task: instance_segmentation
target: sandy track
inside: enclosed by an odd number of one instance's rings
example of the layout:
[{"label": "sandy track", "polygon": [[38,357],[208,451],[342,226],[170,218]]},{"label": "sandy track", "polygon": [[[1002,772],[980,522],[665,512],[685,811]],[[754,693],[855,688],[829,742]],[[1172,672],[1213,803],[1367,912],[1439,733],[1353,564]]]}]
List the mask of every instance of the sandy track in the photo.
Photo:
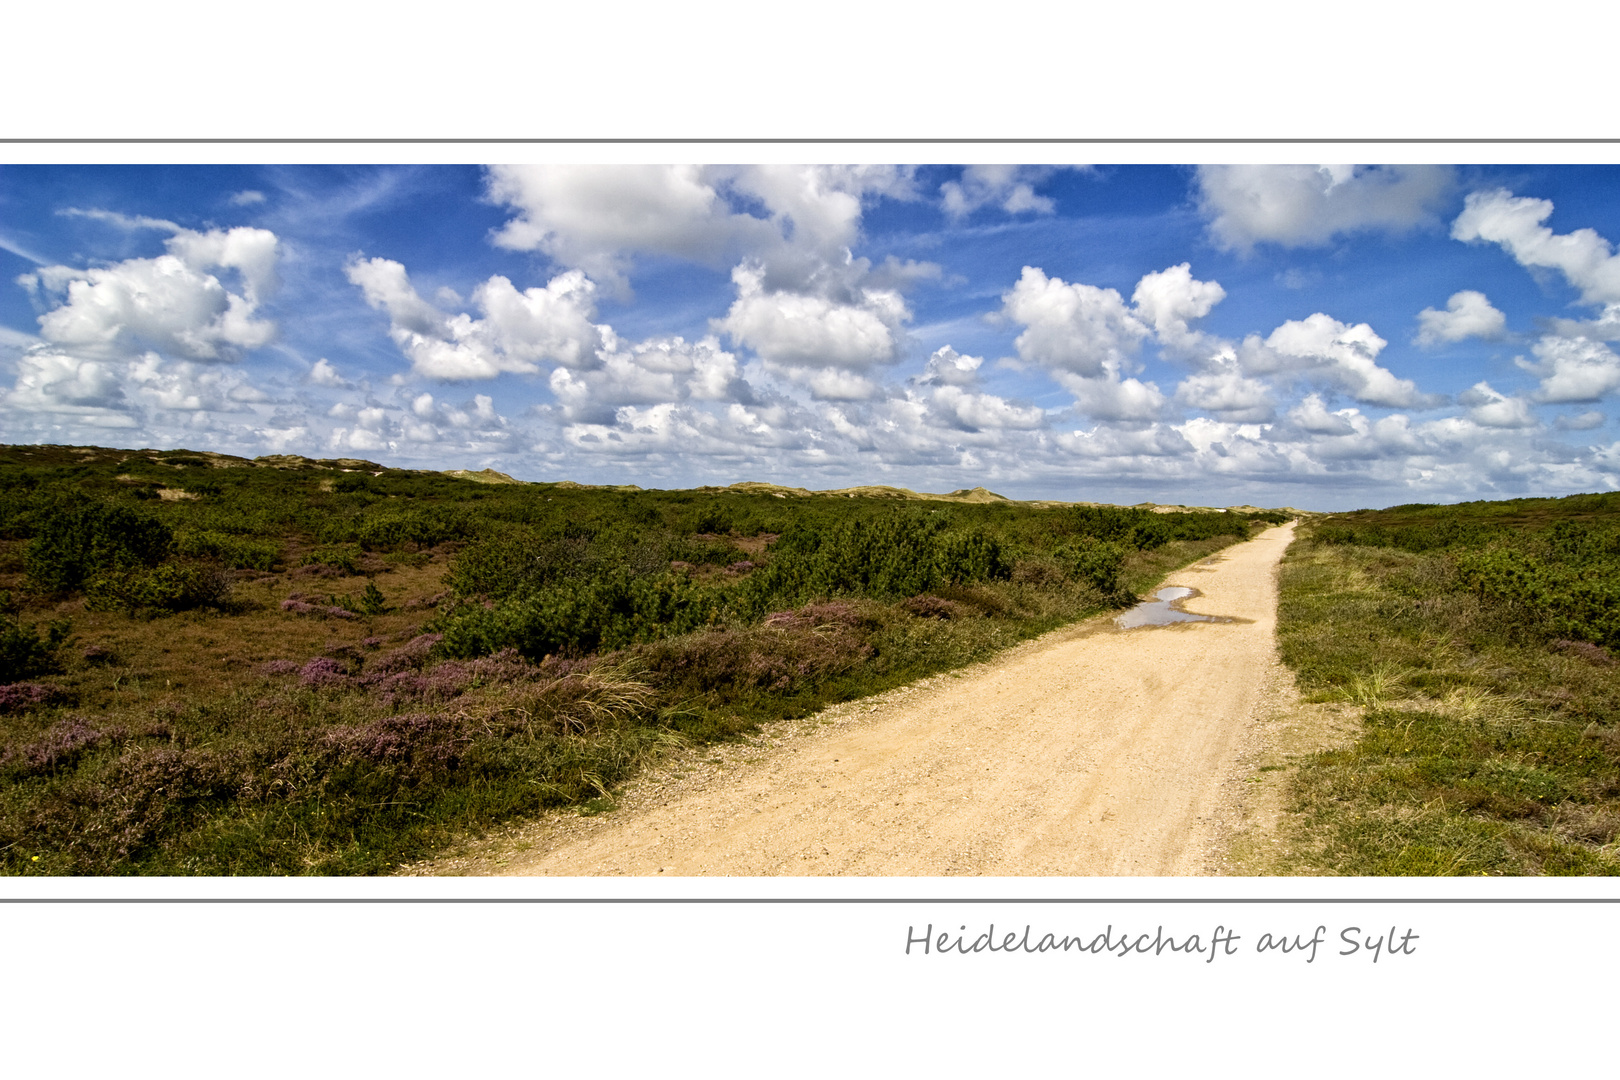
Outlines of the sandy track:
[{"label": "sandy track", "polygon": [[843,719],[806,735],[773,738],[753,760],[691,782],[644,785],[615,813],[531,833],[532,850],[510,856],[497,870],[504,874],[829,875],[1180,875],[1217,871],[1223,836],[1238,818],[1237,795],[1256,726],[1280,671],[1275,658],[1276,565],[1294,533],[1289,524],[1170,576],[1165,584],[1190,586],[1200,593],[1181,604],[1189,612],[1228,617],[1233,621],[1116,630],[1108,617],[1047,635],[955,677],[945,676],[842,709]]}]

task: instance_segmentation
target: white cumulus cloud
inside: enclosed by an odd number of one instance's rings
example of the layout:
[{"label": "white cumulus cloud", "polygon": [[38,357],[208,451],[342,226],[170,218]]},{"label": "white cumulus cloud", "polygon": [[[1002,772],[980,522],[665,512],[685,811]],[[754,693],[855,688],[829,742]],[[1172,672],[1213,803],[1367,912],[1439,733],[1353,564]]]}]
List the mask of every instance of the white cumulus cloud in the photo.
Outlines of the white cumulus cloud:
[{"label": "white cumulus cloud", "polygon": [[1516,361],[1520,367],[1541,377],[1534,396],[1537,401],[1555,404],[1593,402],[1620,386],[1620,358],[1604,344],[1580,338],[1545,336],[1532,349],[1538,362]]},{"label": "white cumulus cloud", "polygon": [[841,303],[815,294],[767,289],[760,268],[743,264],[732,273],[738,296],[725,317],[712,324],[734,341],[753,350],[773,370],[787,374],[809,385],[818,397],[851,399],[871,396],[877,387],[865,373],[897,359],[900,329],[911,314],[899,294],[891,290],[861,290],[856,301]]},{"label": "white cumulus cloud", "polygon": [[350,281],[361,289],[369,306],[388,312],[391,337],[419,375],[446,380],[490,379],[507,372],[534,373],[544,361],[571,367],[594,367],[598,349],[614,345],[611,328],[591,323],[594,312],[594,285],[578,270],[554,277],[547,285],[519,292],[506,277],[495,275],[480,285],[472,297],[486,317],[477,320],[465,313],[447,314],[422,298],[411,285],[404,265],[384,258],[354,259],[345,270]]},{"label": "white cumulus cloud", "polygon": [[1288,414],[1288,419],[1293,426],[1309,434],[1339,436],[1352,434],[1356,430],[1350,418],[1361,415],[1354,408],[1329,412],[1319,394],[1310,393]]},{"label": "white cumulus cloud", "polygon": [[122,407],[125,397],[119,376],[112,364],[104,361],[80,358],[49,347],[31,350],[20,358],[14,388],[5,396],[6,403],[11,409],[56,412],[78,412]]},{"label": "white cumulus cloud", "polygon": [[[244,350],[268,345],[276,333],[275,323],[258,317],[258,305],[276,286],[277,236],[267,230],[246,227],[202,233],[179,229],[167,242],[168,253],[157,257],[129,259],[109,266],[78,269],[62,266],[47,267],[18,279],[38,297],[43,296],[51,309],[38,318],[43,340],[77,355],[106,358],[134,356],[147,349],[199,361],[234,360]],[[241,291],[233,291],[217,272],[237,270]]]},{"label": "white cumulus cloud", "polygon": [[875,197],[915,198],[911,170],[892,166],[764,165],[734,167],[665,165],[631,166],[529,165],[491,167],[488,176],[490,198],[517,213],[494,237],[496,244],[518,250],[540,250],[566,266],[579,268],[622,292],[637,255],[666,255],[714,265],[746,260],[765,268],[772,289],[812,290],[822,278],[848,276],[841,268],[852,262],[848,250],[858,237],[864,199]]},{"label": "white cumulus cloud", "polygon": [[1139,282],[1132,296],[1136,315],[1152,325],[1161,343],[1173,349],[1187,351],[1197,347],[1203,339],[1189,328],[1189,322],[1205,317],[1227,295],[1218,282],[1197,280],[1192,277],[1189,264],[1185,262],[1162,271],[1145,275]]},{"label": "white cumulus cloud", "polygon": [[1133,377],[1123,377],[1112,370],[1098,377],[1084,377],[1065,372],[1057,373],[1058,381],[1075,397],[1075,407],[1078,412],[1093,419],[1113,422],[1142,423],[1158,419],[1164,415],[1169,402],[1155,383],[1142,381]]},{"label": "white cumulus cloud", "polygon": [[1262,344],[1254,335],[1245,341],[1241,354],[1244,367],[1249,373],[1294,372],[1338,387],[1360,402],[1393,407],[1411,407],[1432,404],[1434,400],[1419,392],[1413,380],[1401,379],[1375,362],[1387,343],[1365,323],[1352,326],[1340,322],[1321,312],[1302,320],[1290,320],[1272,332]]},{"label": "white cumulus cloud", "polygon": [[[211,424],[202,413],[241,413],[270,397],[233,363],[275,339],[277,324],[261,315],[260,305],[277,288],[278,237],[267,229],[241,228],[198,232],[156,219],[129,219],[107,211],[70,211],[70,215],[104,219],[129,230],[160,229],[170,232],[165,254],[81,269],[59,265],[45,266],[18,279],[41,309],[39,338],[25,341],[12,388],[3,395],[9,425],[20,434],[26,429],[43,436],[49,424],[82,425],[88,429],[145,427],[150,434],[154,424],[178,423],[191,430]],[[61,438],[70,428],[49,428],[52,438]]]},{"label": "white cumulus cloud", "polygon": [[317,360],[308,375],[308,381],[317,386],[330,389],[354,389],[354,384],[342,377],[328,360],[324,357]]},{"label": "white cumulus cloud", "polygon": [[1011,429],[1016,430],[1031,430],[1041,427],[1044,421],[1044,412],[1037,407],[1016,405],[996,395],[975,391],[958,386],[946,385],[935,389],[931,397],[931,409],[968,431]]},{"label": "white cumulus cloud", "polygon": [[708,263],[734,254],[738,245],[751,246],[768,240],[775,232],[766,221],[732,211],[701,166],[619,166],[530,165],[490,167],[488,178],[490,198],[517,212],[494,236],[497,245],[516,250],[540,250],[566,266],[577,267],[602,280],[621,282],[637,254],[666,254]]},{"label": "white cumulus cloud", "polygon": [[1048,277],[1041,269],[1025,265],[1019,281],[1003,297],[1002,315],[1026,327],[1014,342],[1021,358],[1053,371],[1089,377],[1127,370],[1150,330],[1128,310],[1118,291]]},{"label": "white cumulus cloud", "polygon": [[1506,322],[1504,313],[1494,308],[1483,293],[1472,290],[1462,290],[1449,297],[1445,311],[1427,307],[1419,313],[1420,328],[1416,338],[1418,344],[1428,346],[1457,342],[1471,337],[1485,339],[1499,338],[1504,334]]},{"label": "white cumulus cloud", "polygon": [[1263,242],[1289,247],[1320,246],[1343,234],[1374,230],[1402,232],[1433,222],[1453,187],[1453,172],[1447,167],[1416,165],[1372,167],[1289,165],[1201,165],[1197,179],[1199,208],[1208,220],[1212,237],[1224,248],[1246,251]]},{"label": "white cumulus cloud", "polygon": [[1556,269],[1580,292],[1587,303],[1610,303],[1620,301],[1620,260],[1609,242],[1590,227],[1559,235],[1543,224],[1555,208],[1550,200],[1514,196],[1505,189],[1471,193],[1465,200],[1465,209],[1452,224],[1452,237],[1463,242],[1496,242],[1523,266]]},{"label": "white cumulus cloud", "polygon": [[924,372],[918,381],[924,384],[966,386],[976,382],[983,358],[959,354],[948,344],[933,352],[926,364]]},{"label": "white cumulus cloud", "polygon": [[741,377],[736,356],[720,348],[717,340],[711,337],[691,343],[675,336],[639,343],[627,348],[601,354],[601,364],[594,369],[576,372],[560,366],[551,375],[549,387],[570,422],[609,423],[618,408],[627,405],[651,405],[689,401],[752,402],[754,393]]},{"label": "white cumulus cloud", "polygon": [[1274,418],[1276,403],[1270,388],[1264,381],[1245,376],[1233,365],[1197,373],[1186,378],[1177,388],[1175,398],[1181,404],[1200,411],[1213,414],[1223,420],[1240,423],[1264,423]]},{"label": "white cumulus cloud", "polygon": [[1505,396],[1491,387],[1487,382],[1481,381],[1459,395],[1458,402],[1468,408],[1467,417],[1474,423],[1483,427],[1498,428],[1524,428],[1536,426],[1537,422],[1530,410],[1530,403],[1523,398]]},{"label": "white cumulus cloud", "polygon": [[1053,201],[1036,193],[1033,185],[1043,179],[1051,170],[1028,166],[996,164],[966,166],[959,181],[947,181],[941,185],[941,205],[948,216],[957,221],[985,205],[996,205],[1009,214],[1027,213],[1050,214],[1056,209]]},{"label": "white cumulus cloud", "polygon": [[1606,422],[1606,417],[1602,412],[1595,410],[1589,410],[1573,415],[1559,415],[1555,421],[1555,427],[1561,430],[1591,430],[1602,426]]}]

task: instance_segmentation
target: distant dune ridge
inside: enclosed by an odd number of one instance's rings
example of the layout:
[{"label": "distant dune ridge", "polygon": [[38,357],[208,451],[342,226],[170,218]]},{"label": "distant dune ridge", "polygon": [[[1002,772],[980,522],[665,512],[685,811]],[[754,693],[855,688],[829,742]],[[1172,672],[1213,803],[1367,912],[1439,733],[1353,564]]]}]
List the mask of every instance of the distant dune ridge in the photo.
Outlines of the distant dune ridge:
[{"label": "distant dune ridge", "polygon": [[[111,448],[41,445],[16,449],[52,455],[67,454],[89,462],[105,455],[141,455],[158,464],[172,464],[177,468],[204,462],[213,467],[253,467],[287,469],[313,469],[380,474],[390,467],[368,460],[352,458],[316,459],[294,454],[263,455],[252,459],[210,451],[141,449],[125,450]],[[818,495],[905,501],[920,500],[981,504],[1018,502],[980,486],[943,493],[918,492],[887,485],[865,485],[819,491],[764,482],[745,481],[723,486],[703,486],[693,490],[704,492],[734,492],[772,495],[782,498],[800,498]],[[632,492],[646,490],[637,485],[591,485],[568,481],[523,481],[491,468],[479,470],[439,470],[442,475],[482,484],[509,484],[545,483],[566,489],[592,489]],[[1290,507],[1265,508],[1249,505],[1218,507],[1159,504],[1150,501],[1137,504],[1135,508],[1161,513],[1202,512],[1224,509],[1239,513],[1273,509],[1292,514],[1307,513]],[[1023,504],[1035,507],[1116,505],[1082,500],[1026,500]]]},{"label": "distant dune ridge", "polygon": [[479,483],[494,484],[521,484],[525,482],[518,480],[509,475],[489,468],[478,471],[463,470],[453,470],[445,471],[444,475]]}]

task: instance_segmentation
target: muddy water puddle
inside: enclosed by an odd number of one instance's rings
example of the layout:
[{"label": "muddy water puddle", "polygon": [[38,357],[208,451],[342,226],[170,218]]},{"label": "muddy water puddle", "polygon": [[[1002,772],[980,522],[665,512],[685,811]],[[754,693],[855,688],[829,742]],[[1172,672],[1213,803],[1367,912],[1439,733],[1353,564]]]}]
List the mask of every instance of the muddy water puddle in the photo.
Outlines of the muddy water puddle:
[{"label": "muddy water puddle", "polygon": [[1154,600],[1145,601],[1115,619],[1115,625],[1121,629],[1130,629],[1148,626],[1161,626],[1187,622],[1228,622],[1232,620],[1223,617],[1195,614],[1179,609],[1176,605],[1188,598],[1199,594],[1195,589],[1184,587],[1166,587],[1156,592]]}]

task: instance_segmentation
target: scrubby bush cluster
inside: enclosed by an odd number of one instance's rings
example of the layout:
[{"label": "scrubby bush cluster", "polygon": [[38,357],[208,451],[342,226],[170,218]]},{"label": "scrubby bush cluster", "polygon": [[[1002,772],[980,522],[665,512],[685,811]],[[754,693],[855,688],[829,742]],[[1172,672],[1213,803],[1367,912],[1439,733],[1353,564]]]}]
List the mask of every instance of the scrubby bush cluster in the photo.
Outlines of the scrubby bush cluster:
[{"label": "scrubby bush cluster", "polygon": [[53,671],[58,667],[57,654],[64,643],[70,630],[70,625],[63,621],[52,622],[41,635],[39,626],[24,626],[18,621],[0,616],[0,683],[7,683]]},{"label": "scrubby bush cluster", "polygon": [[[1041,513],[1011,507],[927,509],[881,506],[853,508],[811,506],[787,517],[761,555],[741,560],[734,540],[710,535],[700,540],[657,529],[638,528],[634,515],[602,522],[567,520],[545,529],[530,526],[496,531],[467,546],[455,559],[448,579],[462,598],[439,622],[451,655],[469,656],[509,647],[536,659],[552,653],[582,654],[691,632],[700,627],[753,621],[773,611],[827,597],[857,597],[893,601],[935,592],[945,587],[1011,580],[1022,559],[1042,564],[1045,573],[1032,574],[1050,585],[1080,584],[1115,604],[1130,599],[1119,575],[1132,553],[1158,549],[1171,541],[1247,536],[1251,524],[1244,516],[1222,513],[1159,514],[1137,509],[1081,506]],[[726,576],[710,579],[694,576],[705,567],[726,567]],[[697,519],[706,526],[717,524],[712,516]]]},{"label": "scrubby bush cluster", "polygon": [[156,566],[168,553],[173,541],[172,529],[149,515],[115,503],[87,502],[69,509],[61,509],[44,516],[32,530],[32,539],[25,550],[24,565],[29,582],[45,592],[64,593],[79,589],[98,571],[121,572]]},{"label": "scrubby bush cluster", "polygon": [[136,567],[103,571],[85,582],[86,605],[91,610],[121,611],[131,615],[172,613],[202,607],[223,608],[228,604],[231,593],[230,578],[217,566],[167,562],[152,568]]},{"label": "scrubby bush cluster", "polygon": [[1518,500],[1500,503],[1472,503],[1454,507],[1407,506],[1379,512],[1361,512],[1325,520],[1312,531],[1315,544],[1381,547],[1442,558],[1459,585],[1490,606],[1496,617],[1522,634],[1543,640],[1572,639],[1620,648],[1620,495],[1588,495],[1559,500]]},{"label": "scrubby bush cluster", "polygon": [[175,551],[178,555],[198,559],[213,559],[229,569],[250,569],[269,572],[281,558],[280,544],[273,540],[229,535],[215,530],[182,531],[176,538]]},{"label": "scrubby bush cluster", "polygon": [[1620,647],[1620,524],[1597,525],[1563,519],[1544,530],[1498,539],[1478,549],[1459,551],[1455,557],[1460,581],[1482,598],[1514,612],[1516,620],[1549,638],[1571,638],[1611,647]]},{"label": "scrubby bush cluster", "polygon": [[953,529],[950,514],[910,511],[825,525],[807,524],[790,528],[772,548],[772,561],[743,589],[742,605],[756,610],[819,596],[861,596],[893,600],[918,595],[945,585],[1008,579],[1013,565],[1002,539],[983,526]]},{"label": "scrubby bush cluster", "polygon": [[465,539],[477,530],[467,515],[453,511],[448,513],[426,508],[396,509],[385,507],[368,507],[362,510],[333,518],[323,523],[316,533],[323,544],[356,544],[370,551],[420,550],[450,541]]}]

